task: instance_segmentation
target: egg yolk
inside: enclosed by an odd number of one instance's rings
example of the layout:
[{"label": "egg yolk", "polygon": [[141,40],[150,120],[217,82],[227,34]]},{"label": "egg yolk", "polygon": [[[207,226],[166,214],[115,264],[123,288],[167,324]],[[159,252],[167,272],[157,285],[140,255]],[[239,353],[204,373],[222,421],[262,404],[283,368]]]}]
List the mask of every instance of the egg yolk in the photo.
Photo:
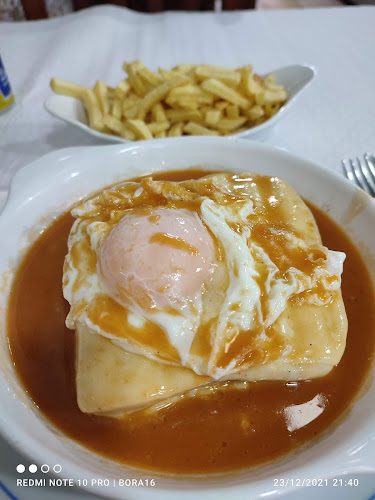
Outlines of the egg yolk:
[{"label": "egg yolk", "polygon": [[111,231],[102,244],[99,257],[99,270],[108,293],[122,303],[128,304],[136,301],[141,307],[162,308],[170,306],[175,307],[192,297],[199,291],[211,272],[215,251],[213,239],[196,212],[183,209],[160,208],[147,215],[134,213],[126,216]]}]

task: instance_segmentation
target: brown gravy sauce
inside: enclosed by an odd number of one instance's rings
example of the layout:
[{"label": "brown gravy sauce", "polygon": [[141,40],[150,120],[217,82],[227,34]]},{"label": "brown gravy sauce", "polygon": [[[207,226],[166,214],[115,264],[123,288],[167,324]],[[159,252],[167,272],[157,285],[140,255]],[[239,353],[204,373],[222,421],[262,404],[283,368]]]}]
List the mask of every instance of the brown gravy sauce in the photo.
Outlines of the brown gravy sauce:
[{"label": "brown gravy sauce", "polygon": [[[69,212],[63,215],[45,230],[28,252],[19,269],[11,292],[8,309],[8,332],[11,355],[17,373],[28,395],[43,414],[61,431],[91,450],[116,461],[155,471],[187,473],[212,473],[258,465],[280,457],[322,435],[352,404],[369,370],[375,349],[375,295],[366,267],[353,243],[323,212],[309,205],[318,224],[324,244],[331,249],[344,251],[347,256],[344,266],[342,291],[349,322],[349,329],[346,349],[340,364],[324,378],[291,383],[268,381],[252,383],[244,390],[231,389],[231,383],[208,398],[187,398],[156,413],[141,411],[119,420],[81,413],[76,402],[74,367],[74,333],[64,326],[69,307],[62,295],[62,272],[68,237],[73,220]],[[308,402],[319,399],[323,412],[309,423],[293,430],[288,430],[285,409]],[[170,180],[181,180],[200,177],[205,172],[189,170],[159,177]]]}]

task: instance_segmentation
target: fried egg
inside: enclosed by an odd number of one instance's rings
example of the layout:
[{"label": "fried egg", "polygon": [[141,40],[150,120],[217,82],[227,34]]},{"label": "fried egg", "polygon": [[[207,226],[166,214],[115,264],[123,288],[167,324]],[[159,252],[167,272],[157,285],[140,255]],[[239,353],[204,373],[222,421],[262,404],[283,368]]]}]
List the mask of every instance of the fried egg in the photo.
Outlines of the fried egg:
[{"label": "fried egg", "polygon": [[[245,173],[238,175],[223,173],[183,182],[161,181],[146,177],[137,182],[125,182],[99,193],[77,206],[72,212],[76,220],[70,233],[64,269],[63,292],[71,306],[66,325],[73,330],[80,324],[129,353],[147,358],[151,361],[190,369],[197,375],[214,380],[236,378],[247,380],[309,376],[319,376],[326,373],[339,361],[345,348],[346,318],[340,293],[341,276],[345,254],[329,250],[322,245],[317,227],[309,210],[291,186],[277,178]],[[302,305],[317,319],[317,311],[333,310],[334,326],[326,332],[320,346],[306,350],[300,336],[310,338],[309,333],[297,332],[287,322],[287,312]],[[298,359],[300,368],[290,368],[293,359]]]}]

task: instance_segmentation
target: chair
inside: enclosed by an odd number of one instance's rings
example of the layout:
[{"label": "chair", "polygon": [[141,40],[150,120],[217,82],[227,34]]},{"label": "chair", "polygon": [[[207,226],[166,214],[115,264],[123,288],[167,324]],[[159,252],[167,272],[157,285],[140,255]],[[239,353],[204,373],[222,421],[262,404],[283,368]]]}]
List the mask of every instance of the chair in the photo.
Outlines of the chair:
[{"label": "chair", "polygon": [[44,0],[21,0],[26,19],[29,20],[33,20],[44,19],[48,17],[47,12],[46,6]]},{"label": "chair", "polygon": [[[215,0],[109,0],[72,0],[74,10],[80,10],[92,6],[104,4],[112,4],[125,7],[142,12],[158,12],[170,10],[197,11],[212,11],[215,7]],[[31,20],[44,19],[48,17],[46,6],[44,0],[21,0],[23,8],[25,13],[26,19]],[[221,0],[221,10],[236,10],[255,9],[256,0]]]},{"label": "chair", "polygon": [[[111,0],[111,3],[127,7],[134,10],[145,12],[158,12],[170,10],[199,11],[209,11],[214,10],[215,4],[215,0]],[[255,0],[222,0],[222,10],[249,9],[255,8]],[[73,0],[74,9],[77,10],[101,3],[108,3],[100,0]]]}]

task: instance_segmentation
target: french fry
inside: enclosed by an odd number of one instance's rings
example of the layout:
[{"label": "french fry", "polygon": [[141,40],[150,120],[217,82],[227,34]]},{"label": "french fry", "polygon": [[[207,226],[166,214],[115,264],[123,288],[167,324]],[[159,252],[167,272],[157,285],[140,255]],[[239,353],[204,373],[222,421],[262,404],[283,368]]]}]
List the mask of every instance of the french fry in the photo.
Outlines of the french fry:
[{"label": "french fry", "polygon": [[177,122],[184,121],[190,121],[203,122],[202,117],[198,111],[196,110],[166,110],[166,115],[168,120],[173,124]]},{"label": "french fry", "polygon": [[195,68],[195,73],[199,80],[211,79],[215,79],[220,81],[226,85],[235,86],[239,84],[241,79],[241,73],[238,71],[223,67],[214,66],[206,65],[200,65]]},{"label": "french fry", "polygon": [[184,108],[189,107],[193,108],[198,107],[199,104],[212,104],[214,99],[213,95],[203,90],[197,85],[187,84],[188,85],[178,86],[172,89],[166,99],[166,103],[172,106],[176,104]]},{"label": "french fry", "polygon": [[176,71],[184,74],[190,76],[191,74],[197,66],[196,64],[180,64],[171,69],[174,71]]},{"label": "french fry", "polygon": [[165,81],[169,81],[174,83],[173,87],[174,86],[192,83],[192,79],[180,72],[171,70],[167,70],[160,68],[159,67],[159,72]]},{"label": "french fry", "polygon": [[50,85],[52,89],[55,93],[67,96],[78,98],[82,98],[83,93],[87,88],[87,87],[63,80],[55,78],[50,79]]},{"label": "french fry", "polygon": [[170,122],[166,121],[167,122],[160,122],[152,123],[148,124],[148,128],[153,135],[158,134],[162,132],[164,132],[168,130],[170,126]]},{"label": "french fry", "polygon": [[104,115],[103,119],[104,125],[114,132],[118,135],[121,135],[123,130],[123,123],[117,118],[111,115],[107,114],[108,115]]},{"label": "french fry", "polygon": [[267,88],[270,86],[276,85],[275,84],[274,74],[270,74],[266,76],[264,80],[264,83]]},{"label": "french fry", "polygon": [[98,100],[93,90],[88,88],[86,88],[82,93],[81,97],[85,107],[87,113],[89,125],[92,128],[99,131],[103,131],[104,129],[103,117],[100,108]]},{"label": "french fry", "polygon": [[285,91],[285,88],[281,85],[269,83],[266,83],[266,90],[275,91],[277,91],[281,90]]},{"label": "french fry", "polygon": [[198,103],[192,98],[184,98],[172,103],[171,102],[166,100],[166,101],[170,106],[172,108],[178,110],[178,109],[182,109],[188,111],[194,111],[194,110],[198,111],[199,107],[199,103]]},{"label": "french fry", "polygon": [[230,119],[234,119],[239,118],[240,114],[238,106],[234,105],[228,105],[226,109],[226,113],[228,118]]},{"label": "french fry", "polygon": [[222,119],[217,122],[216,127],[220,130],[227,131],[229,132],[242,126],[247,121],[247,117],[242,117],[234,119],[224,118]]},{"label": "french fry", "polygon": [[183,132],[183,128],[185,124],[183,121],[180,121],[171,126],[171,127],[168,132],[168,136],[171,137],[175,137],[182,136]]},{"label": "french fry", "polygon": [[138,72],[139,74],[145,82],[152,86],[156,86],[162,83],[163,79],[158,74],[153,72],[147,68],[145,67],[141,67]]},{"label": "french fry", "polygon": [[254,77],[251,66],[247,66],[241,69],[241,82],[240,86],[242,91],[246,96],[249,99],[253,102],[255,97],[258,93],[262,92],[264,88]]},{"label": "french fry", "polygon": [[205,116],[209,111],[214,109],[212,105],[210,105],[206,104],[208,105],[203,105],[199,106],[199,111],[201,115],[205,117]]},{"label": "french fry", "polygon": [[287,95],[285,90],[283,89],[279,89],[281,90],[270,91],[272,90],[264,90],[264,91],[257,94],[255,98],[257,104],[260,105],[271,104],[269,103],[285,102],[287,98]]},{"label": "french fry", "polygon": [[108,86],[107,87],[107,92],[108,98],[111,102],[115,97],[115,93],[116,89],[114,87]]},{"label": "french fry", "polygon": [[229,103],[226,101],[221,100],[216,102],[215,103],[214,107],[222,111],[226,109],[228,107]]},{"label": "french fry", "polygon": [[163,105],[159,102],[158,102],[151,108],[152,118],[154,122],[159,122],[161,123],[167,121],[167,119]]},{"label": "french fry", "polygon": [[111,111],[112,115],[118,119],[120,119],[122,116],[122,111],[123,113],[122,106],[122,102],[119,98],[115,98],[112,105],[112,109]]},{"label": "french fry", "polygon": [[133,107],[133,106],[141,101],[141,100],[135,93],[131,92],[128,96],[124,98],[122,102],[122,106],[123,114],[129,109]]},{"label": "french fry", "polygon": [[216,109],[212,109],[212,110],[207,111],[205,117],[205,124],[209,126],[214,128],[220,119],[222,114],[221,110]]},{"label": "french fry", "polygon": [[235,90],[229,87],[220,81],[216,79],[207,79],[202,82],[201,86],[207,91],[233,104],[235,104],[244,109],[248,108],[250,104],[248,100]]},{"label": "french fry", "polygon": [[107,87],[103,81],[99,80],[98,80],[95,85],[94,87],[94,91],[98,99],[101,111],[104,115],[109,113],[109,107],[108,92]]},{"label": "french fry", "polygon": [[184,98],[194,98],[198,102],[208,103],[212,103],[214,97],[209,93],[204,91],[197,85],[189,84],[181,85],[172,89],[169,94],[169,98],[177,98],[175,99]]},{"label": "french fry", "polygon": [[263,107],[266,117],[270,117],[277,113],[283,104],[282,102],[278,102],[276,103],[269,103],[265,105]]},{"label": "french fry", "polygon": [[183,129],[187,134],[192,135],[210,135],[214,136],[219,135],[219,132],[215,130],[209,129],[208,128],[198,124],[194,122],[188,122],[184,127]]},{"label": "french fry", "polygon": [[237,129],[235,129],[231,131],[224,135],[229,135],[241,133],[248,130],[248,127],[244,126],[245,127],[241,127]]},{"label": "french fry", "polygon": [[134,118],[138,117],[141,112],[147,112],[155,104],[165,97],[165,96],[172,86],[171,82],[165,82],[160,85],[151,91],[137,104],[125,111],[124,114],[126,118]]},{"label": "french fry", "polygon": [[124,123],[123,126],[122,133],[121,131],[121,136],[130,141],[138,140],[137,139],[137,137],[135,133],[128,127],[126,123]]},{"label": "french fry", "polygon": [[144,84],[142,80],[137,73],[138,69],[140,68],[142,63],[136,61],[129,64],[125,62],[123,65],[124,70],[127,72],[130,85],[131,85],[135,92],[138,96],[143,97],[146,93],[146,89]]},{"label": "french fry", "polygon": [[264,114],[264,110],[260,105],[256,105],[246,111],[247,116],[249,119],[249,120],[253,121],[263,117],[265,113]]},{"label": "french fry", "polygon": [[127,96],[131,89],[131,86],[128,80],[121,80],[117,85],[115,89],[115,95],[120,99],[124,99],[126,95]]},{"label": "french fry", "polygon": [[127,120],[126,124],[130,130],[132,130],[135,134],[137,138],[142,139],[152,139],[152,135],[146,124],[143,120],[135,119],[137,120]]}]

